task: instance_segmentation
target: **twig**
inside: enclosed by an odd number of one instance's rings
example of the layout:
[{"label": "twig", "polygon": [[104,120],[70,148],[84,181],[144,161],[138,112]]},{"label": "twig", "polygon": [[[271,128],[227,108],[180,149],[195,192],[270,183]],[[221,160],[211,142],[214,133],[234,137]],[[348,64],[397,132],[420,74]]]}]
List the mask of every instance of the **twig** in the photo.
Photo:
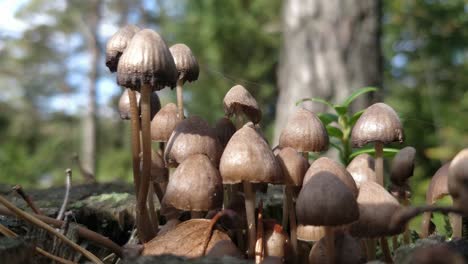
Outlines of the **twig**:
[{"label": "twig", "polygon": [[37,214],[42,215],[42,213],[39,208],[35,205],[31,198],[25,193],[21,185],[17,185],[12,188],[24,201],[25,201],[32,210],[33,212]]},{"label": "twig", "polygon": [[103,263],[100,259],[90,252],[69,239],[68,238],[37,218],[25,212],[18,208],[7,200],[2,196],[0,196],[0,203],[16,214],[17,216],[35,225],[60,238],[65,243],[75,250],[82,254],[94,263],[103,264]]},{"label": "twig", "polygon": [[451,207],[434,206],[428,205],[423,206],[415,207],[406,207],[398,211],[394,214],[392,218],[389,226],[391,230],[399,229],[414,217],[422,213],[427,212],[453,213],[461,215],[464,215],[464,212],[462,210]]},{"label": "twig", "polygon": [[64,199],[62,205],[58,214],[56,218],[58,220],[62,220],[66,209],[68,204],[69,199],[69,195],[71,188],[72,173],[71,169],[68,168],[66,171],[66,187]]}]

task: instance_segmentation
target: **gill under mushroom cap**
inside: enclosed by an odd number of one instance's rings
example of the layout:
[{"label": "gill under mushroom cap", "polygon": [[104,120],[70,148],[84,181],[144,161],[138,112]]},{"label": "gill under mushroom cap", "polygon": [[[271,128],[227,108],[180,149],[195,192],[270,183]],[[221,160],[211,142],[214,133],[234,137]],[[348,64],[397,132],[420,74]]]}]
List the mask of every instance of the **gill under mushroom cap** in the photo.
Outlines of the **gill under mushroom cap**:
[{"label": "gill under mushroom cap", "polygon": [[326,129],[318,117],[314,113],[303,108],[299,108],[289,119],[285,127],[282,131],[279,140],[279,147],[291,147],[300,152],[321,152],[327,150],[329,145],[329,138]]},{"label": "gill under mushroom cap", "polygon": [[140,28],[134,25],[126,25],[120,29],[110,37],[106,44],[106,58],[105,63],[106,65],[112,73],[117,71],[117,68],[120,57],[124,51],[128,44],[132,38],[140,29]]},{"label": "gill under mushroom cap", "polygon": [[169,139],[176,126],[180,122],[180,118],[178,116],[177,106],[173,103],[168,103],[159,111],[156,114],[152,119],[151,124],[151,139],[154,141],[163,142],[167,142]]},{"label": "gill under mushroom cap", "polygon": [[246,116],[255,124],[260,122],[262,115],[262,113],[255,98],[241,85],[235,85],[227,92],[223,100],[224,111],[228,116],[244,114]]},{"label": "gill under mushroom cap", "polygon": [[383,103],[376,103],[367,108],[355,124],[352,130],[351,140],[354,147],[361,147],[372,142],[379,142],[386,144],[393,142],[403,142],[404,139],[403,128],[397,113],[389,106]]},{"label": "gill under mushroom cap", "polygon": [[199,65],[196,59],[191,50],[187,45],[180,43],[172,45],[169,49],[174,59],[175,64],[178,72],[179,72],[179,79],[191,82],[197,80],[199,75]]},{"label": "gill under mushroom cap", "polygon": [[167,86],[172,88],[176,86],[178,74],[173,58],[166,44],[159,34],[152,30],[148,29],[143,29],[135,34],[120,58],[117,70],[117,83],[122,86],[135,90],[139,90],[144,85],[148,85],[154,90],[160,90]]}]

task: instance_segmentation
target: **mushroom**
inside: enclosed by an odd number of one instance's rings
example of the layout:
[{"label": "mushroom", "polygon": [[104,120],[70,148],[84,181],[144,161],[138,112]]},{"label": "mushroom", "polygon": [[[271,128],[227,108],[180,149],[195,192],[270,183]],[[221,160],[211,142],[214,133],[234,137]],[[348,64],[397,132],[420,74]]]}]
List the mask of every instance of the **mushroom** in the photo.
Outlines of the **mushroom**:
[{"label": "mushroom", "polygon": [[262,117],[262,113],[254,97],[241,85],[235,85],[227,92],[223,100],[224,112],[229,117],[235,115],[238,120],[236,126],[239,128],[243,126],[243,124],[240,120],[241,116],[244,115],[251,121],[255,124],[259,123]]},{"label": "mushroom", "polygon": [[377,181],[382,187],[384,183],[383,176],[383,145],[396,141],[402,143],[404,138],[402,125],[396,112],[389,106],[383,103],[376,103],[366,109],[357,121],[352,130],[351,140],[354,147],[361,147],[369,143],[374,143],[375,153],[375,168]]},{"label": "mushroom", "polygon": [[232,136],[236,131],[236,127],[228,117],[221,117],[216,123],[215,128],[217,136],[223,148],[225,147]]},{"label": "mushroom", "polygon": [[169,103],[159,110],[153,118],[151,122],[151,140],[158,142],[167,142],[169,139],[176,126],[180,122],[177,114],[177,106],[173,103]]},{"label": "mushroom", "polygon": [[191,50],[186,44],[179,43],[170,47],[170,51],[174,59],[175,65],[177,69],[178,73],[177,89],[176,90],[177,96],[178,114],[181,121],[184,117],[183,98],[183,86],[186,81],[191,82],[197,80],[199,75],[199,66],[197,61]]},{"label": "mushroom", "polygon": [[434,244],[436,245],[431,245],[424,247],[416,248],[413,253],[409,256],[410,260],[406,263],[417,264],[435,264],[433,263],[442,264],[462,264],[466,263],[465,259],[460,253],[455,250],[451,248],[446,244]]},{"label": "mushroom", "polygon": [[[118,105],[119,112],[121,119],[126,120],[130,120],[131,118],[131,111],[129,94],[129,90],[127,87],[123,92],[119,100]],[[151,95],[151,118],[153,118],[157,112],[161,109],[161,105],[159,97],[156,92],[152,92]],[[136,91],[136,98],[139,111],[140,109],[140,93]]]},{"label": "mushroom", "polygon": [[178,164],[182,163],[185,159],[194,154],[206,154],[213,164],[217,167],[222,153],[222,148],[214,130],[205,120],[197,116],[191,116],[177,124],[168,141],[164,154],[164,159],[167,166],[174,167]]},{"label": "mushroom", "polygon": [[[334,245],[336,254],[335,263],[346,264],[354,264],[365,263],[365,258],[362,254],[360,243],[354,238],[348,234],[341,232],[336,232],[335,236]],[[331,263],[326,252],[326,242],[324,238],[321,238],[318,242],[314,244],[310,252],[309,257],[309,263]]]},{"label": "mushroom", "polygon": [[[132,117],[137,115],[137,108],[135,90],[141,92],[141,126],[142,138],[143,166],[139,187],[137,213],[140,220],[137,220],[139,229],[144,228],[145,222],[139,221],[147,221],[145,204],[149,186],[151,163],[150,113],[151,106],[150,97],[152,91],[162,89],[166,86],[175,87],[177,79],[177,72],[174,61],[163,39],[155,32],[149,29],[144,29],[136,33],[128,44],[118,63],[117,72],[117,83],[125,87],[132,89],[130,93],[130,103],[133,110]],[[138,119],[134,118],[132,122],[132,143],[134,151],[134,164],[139,156],[137,151],[139,147],[137,136]],[[140,237],[144,242],[154,234],[145,230],[139,230],[139,235],[145,237]]]},{"label": "mushroom", "polygon": [[373,157],[368,154],[360,154],[353,159],[348,165],[346,169],[352,176],[358,188],[359,188],[361,183],[367,181],[371,181],[376,182],[375,167],[375,161]]},{"label": "mushroom", "polygon": [[333,227],[336,226],[349,224],[355,221],[359,218],[359,210],[354,193],[335,175],[327,171],[322,171],[311,177],[309,181],[305,182],[298,196],[296,206],[296,211],[299,224],[307,225],[324,226],[325,232],[326,250],[329,263],[335,263],[334,242],[334,232]]},{"label": "mushroom", "polygon": [[220,171],[224,184],[234,184],[242,182],[244,187],[246,213],[248,226],[249,244],[248,256],[251,258],[253,257],[256,238],[255,225],[255,194],[252,189],[252,183],[262,182],[269,183],[278,183],[281,179],[281,169],[270,148],[263,138],[259,135],[252,123],[247,123],[232,136],[227,145],[221,157],[220,164]]},{"label": "mushroom", "polygon": [[325,236],[325,231],[323,226],[304,225],[300,224],[297,227],[297,239],[302,241],[309,242],[316,242],[320,240],[321,238]]},{"label": "mushroom", "polygon": [[218,258],[221,258],[225,256],[230,256],[235,258],[242,259],[243,255],[236,246],[231,240],[222,240],[218,242],[208,251],[207,256]]},{"label": "mushroom", "polygon": [[107,41],[106,46],[106,61],[105,63],[109,70],[113,73],[117,71],[117,68],[120,57],[124,51],[128,44],[132,38],[140,29],[140,28],[134,25],[126,25],[120,29]]},{"label": "mushroom", "polygon": [[180,210],[203,212],[216,209],[221,208],[223,199],[223,193],[222,180],[219,172],[207,156],[203,154],[194,154],[185,159],[177,168],[171,176],[164,197],[163,202],[171,205]]},{"label": "mushroom", "polygon": [[[448,188],[449,192],[453,199],[453,206],[458,209],[464,212],[466,216],[468,213],[468,206],[465,201],[468,201],[468,187],[466,183],[468,182],[468,148],[465,148],[457,154],[454,158],[450,163],[448,171]],[[454,237],[461,237],[462,221],[461,217],[457,217],[459,218],[454,219]]]},{"label": "mushroom", "polygon": [[288,235],[284,231],[282,227],[273,220],[267,219],[263,221],[265,226],[264,237],[264,257],[277,257],[282,259],[285,263],[289,263],[290,250],[289,239]]}]

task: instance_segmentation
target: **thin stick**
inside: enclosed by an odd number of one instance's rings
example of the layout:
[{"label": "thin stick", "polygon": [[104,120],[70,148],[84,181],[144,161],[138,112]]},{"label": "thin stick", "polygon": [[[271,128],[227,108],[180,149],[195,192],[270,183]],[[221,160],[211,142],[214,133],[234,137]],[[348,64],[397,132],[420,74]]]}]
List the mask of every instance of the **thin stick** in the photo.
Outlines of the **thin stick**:
[{"label": "thin stick", "polygon": [[42,215],[42,213],[39,208],[35,205],[33,201],[30,197],[30,196],[25,193],[21,185],[17,185],[12,188],[25,202],[26,202],[33,212],[37,214]]},{"label": "thin stick", "polygon": [[407,207],[399,210],[393,215],[389,225],[389,229],[391,230],[395,229],[399,229],[414,217],[422,213],[427,212],[453,213],[460,214],[458,215],[463,215],[463,211],[460,210],[453,207],[434,206],[426,205],[425,206],[415,207]]},{"label": "thin stick", "polygon": [[258,208],[257,225],[256,241],[255,248],[255,262],[256,264],[260,264],[263,260],[264,256],[264,248],[263,231],[264,233],[263,226],[263,216],[262,218],[263,204],[261,200]]},{"label": "thin stick", "polygon": [[139,156],[140,152],[140,138],[139,134],[140,128],[140,121],[139,116],[136,96],[135,91],[129,89],[128,91],[130,104],[131,126],[131,134],[132,154],[133,172],[135,191],[137,198],[138,196],[139,189],[140,183],[140,160]]},{"label": "thin stick", "polygon": [[384,178],[383,171],[384,173],[383,154],[383,143],[379,142],[375,142],[374,146],[375,150],[375,170],[377,182],[379,184],[382,186],[384,186]]},{"label": "thin stick", "polygon": [[157,211],[154,206],[154,184],[150,184],[149,189],[149,194],[147,200],[150,215],[152,224],[153,224],[153,229],[157,232],[159,229],[159,217]]},{"label": "thin stick", "polygon": [[180,120],[183,120],[184,118],[184,114],[183,95],[183,83],[184,83],[183,79],[179,79],[177,82],[176,93],[177,98],[178,114]]},{"label": "thin stick", "polygon": [[296,212],[295,207],[293,201],[293,193],[292,186],[285,186],[286,196],[288,207],[289,209],[290,207],[289,214],[290,235],[290,236],[293,253],[293,259],[297,259],[298,250],[297,239],[297,229],[296,216]]},{"label": "thin stick", "polygon": [[69,200],[69,196],[71,188],[72,173],[71,169],[68,168],[66,171],[66,186],[64,199],[62,205],[56,218],[58,220],[63,220],[64,214],[66,209],[68,205]]},{"label": "thin stick", "polygon": [[254,257],[255,245],[256,236],[255,215],[255,193],[253,192],[252,185],[251,183],[247,181],[243,181],[244,192],[245,196],[245,204],[247,221],[248,229],[248,258],[252,259]]},{"label": "thin stick", "polygon": [[326,245],[327,259],[329,264],[334,264],[335,262],[335,239],[333,227],[329,226],[324,226],[325,232],[325,241]]},{"label": "thin stick", "polygon": [[[120,257],[124,256],[122,248],[111,240],[95,232],[83,227],[79,226],[76,229],[78,237],[97,243],[97,244],[107,248],[111,251],[115,253]],[[63,225],[63,221],[58,220],[43,215],[31,214],[36,218],[54,227],[59,228]],[[0,207],[0,215],[13,216],[17,216],[13,212],[3,207]]]},{"label": "thin stick", "polygon": [[62,240],[65,243],[75,250],[82,254],[91,261],[99,264],[103,264],[100,259],[90,252],[69,239],[68,238],[37,218],[19,209],[14,205],[7,200],[2,196],[0,196],[0,203],[2,204],[10,210],[14,212],[17,216],[45,230],[51,234],[56,236]]},{"label": "thin stick", "polygon": [[380,240],[380,246],[384,256],[385,262],[386,263],[393,263],[392,257],[390,251],[387,239],[385,237],[381,237]]},{"label": "thin stick", "polygon": [[284,186],[283,191],[283,198],[282,223],[283,228],[286,229],[288,225],[289,215],[289,211],[288,204],[286,196],[286,186]]}]

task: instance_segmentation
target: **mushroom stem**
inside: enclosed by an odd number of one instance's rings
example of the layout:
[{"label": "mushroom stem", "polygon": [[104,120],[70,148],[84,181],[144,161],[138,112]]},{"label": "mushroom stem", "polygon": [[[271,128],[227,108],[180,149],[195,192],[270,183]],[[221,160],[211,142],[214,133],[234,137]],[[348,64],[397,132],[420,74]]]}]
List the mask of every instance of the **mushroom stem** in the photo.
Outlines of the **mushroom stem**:
[{"label": "mushroom stem", "polygon": [[423,215],[422,225],[421,230],[421,237],[424,238],[428,237],[430,234],[429,235],[430,224],[432,213],[430,212],[425,212]]},{"label": "mushroom stem", "polygon": [[72,173],[71,169],[68,168],[66,171],[66,188],[63,202],[58,214],[56,218],[58,220],[63,220],[66,208],[67,208],[69,200],[69,196],[71,188]]},{"label": "mushroom stem", "polygon": [[[403,241],[405,245],[409,245],[410,243],[410,234],[408,226],[406,224],[405,229],[403,235]],[[410,200],[406,198],[402,200],[402,205],[406,207],[408,207],[410,204]]]},{"label": "mushroom stem", "polygon": [[154,189],[153,184],[150,184],[149,189],[149,193],[147,199],[148,206],[152,224],[153,224],[153,228],[156,233],[159,229],[159,219],[157,211],[154,206],[154,193],[155,193]]},{"label": "mushroom stem", "polygon": [[184,115],[183,96],[183,83],[184,83],[183,79],[179,79],[177,82],[176,92],[177,100],[178,111],[179,119],[182,120],[184,119]]},{"label": "mushroom stem", "polygon": [[247,253],[249,258],[253,258],[254,256],[256,236],[255,215],[255,194],[253,191],[252,185],[251,183],[247,181],[243,181],[243,184],[245,196],[245,204],[247,221],[248,229],[248,251]]},{"label": "mushroom stem", "polygon": [[329,264],[331,264],[335,263],[335,239],[333,227],[329,226],[324,226],[325,234],[327,258]]},{"label": "mushroom stem", "polygon": [[393,251],[396,251],[398,248],[398,237],[399,236],[396,235],[392,236],[392,247]]},{"label": "mushroom stem", "polygon": [[375,259],[375,253],[376,249],[375,240],[372,238],[368,238],[366,242],[367,254],[367,260],[370,261]]},{"label": "mushroom stem", "polygon": [[204,218],[204,212],[202,211],[191,211],[191,219],[197,219]]},{"label": "mushroom stem", "polygon": [[387,237],[381,237],[380,240],[380,246],[384,256],[385,262],[386,263],[393,263],[392,257],[390,251],[387,239],[385,238]]},{"label": "mushroom stem", "polygon": [[450,216],[452,224],[452,230],[453,230],[452,234],[452,238],[462,238],[462,218],[460,215],[450,214]]},{"label": "mushroom stem", "polygon": [[399,229],[402,225],[406,225],[408,221],[409,221],[414,217],[422,213],[427,212],[453,213],[463,215],[463,211],[460,210],[453,207],[434,206],[428,205],[417,207],[407,207],[400,210],[395,213],[392,217],[389,227],[391,230],[395,229]]},{"label": "mushroom stem", "polygon": [[292,251],[293,256],[293,259],[297,259],[297,252],[298,248],[297,241],[297,231],[296,214],[295,207],[293,203],[293,188],[294,187],[286,185],[285,188],[287,204],[288,208],[290,208],[289,213],[290,233],[290,237],[293,253]]},{"label": "mushroom stem", "polygon": [[384,178],[383,171],[384,173],[383,154],[383,143],[379,142],[375,142],[374,146],[375,150],[375,168],[377,183],[382,186],[384,186]]},{"label": "mushroom stem", "polygon": [[263,222],[263,218],[262,213],[263,209],[263,205],[262,201],[260,201],[258,214],[257,221],[257,230],[255,250],[255,263],[258,264],[262,262],[264,258],[264,243],[263,236],[264,238]]},{"label": "mushroom stem", "polygon": [[289,211],[288,204],[286,196],[286,186],[284,186],[283,193],[283,200],[282,217],[282,226],[286,229],[288,225]]},{"label": "mushroom stem", "polygon": [[131,117],[131,134],[132,154],[133,172],[134,182],[136,197],[138,197],[140,182],[140,167],[139,169],[140,164],[140,160],[139,156],[140,152],[140,121],[139,116],[136,96],[135,91],[129,89],[129,97]]}]

